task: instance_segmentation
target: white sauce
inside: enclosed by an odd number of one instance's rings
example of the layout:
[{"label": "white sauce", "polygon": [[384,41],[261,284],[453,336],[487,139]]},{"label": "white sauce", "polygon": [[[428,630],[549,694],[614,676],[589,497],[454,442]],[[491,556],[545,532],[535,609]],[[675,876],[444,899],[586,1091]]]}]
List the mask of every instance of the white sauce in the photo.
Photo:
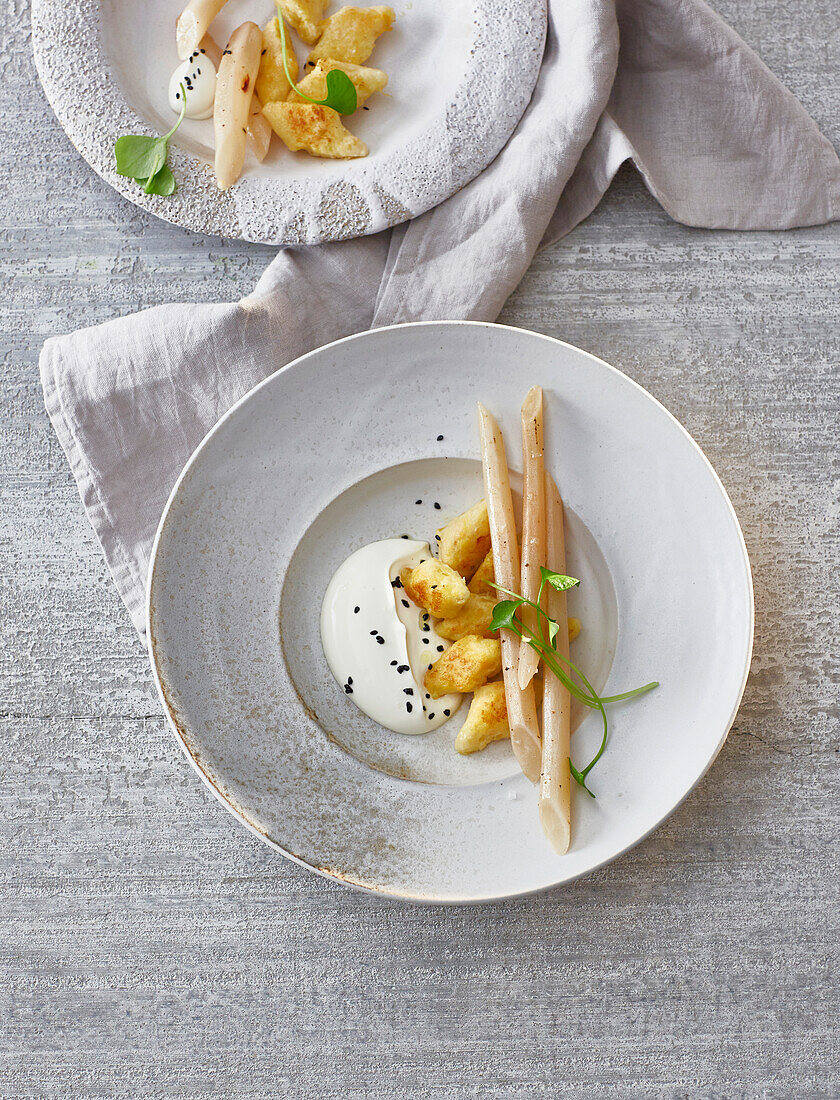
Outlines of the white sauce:
[{"label": "white sauce", "polygon": [[170,80],[168,91],[169,107],[178,115],[181,110],[181,94],[179,84],[184,83],[186,94],[186,118],[207,119],[213,116],[216,82],[216,69],[204,52],[196,51],[175,69]]},{"label": "white sauce", "polygon": [[328,585],[322,605],[321,630],[323,648],[332,673],[350,699],[362,712],[387,729],[404,734],[420,734],[439,728],[457,711],[462,697],[458,693],[432,700],[422,685],[427,670],[451,644],[436,633],[433,618],[406,597],[403,588],[393,586],[403,568],[415,568],[422,559],[433,557],[428,543],[395,538],[372,543],[355,552],[342,563]]}]

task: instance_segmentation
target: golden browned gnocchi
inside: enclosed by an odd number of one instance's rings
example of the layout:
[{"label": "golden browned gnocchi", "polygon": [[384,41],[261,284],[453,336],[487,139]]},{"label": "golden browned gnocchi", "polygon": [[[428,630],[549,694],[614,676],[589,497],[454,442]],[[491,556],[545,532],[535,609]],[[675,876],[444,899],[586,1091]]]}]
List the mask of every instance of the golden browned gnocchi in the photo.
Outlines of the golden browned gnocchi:
[{"label": "golden browned gnocchi", "polygon": [[328,0],[279,0],[280,9],[285,19],[294,29],[303,42],[309,45],[315,45],[322,32],[324,15]]},{"label": "golden browned gnocchi", "polygon": [[436,537],[439,559],[451,567],[463,577],[470,579],[485,559],[491,548],[489,522],[486,501],[482,500],[438,530]]},{"label": "golden browned gnocchi", "polygon": [[406,569],[401,572],[400,580],[407,595],[414,603],[428,611],[437,618],[452,618],[469,600],[469,592],[463,578],[448,566],[433,558],[429,558],[413,569]]},{"label": "golden browned gnocchi", "polygon": [[[279,23],[276,16],[266,23],[262,33],[262,54],[256,84],[256,92],[263,104],[285,100],[292,89],[285,72]],[[286,55],[290,74],[294,82],[297,80],[299,68],[297,58],[286,37]]]},{"label": "golden browned gnocchi", "polygon": [[312,64],[325,58],[361,66],[370,56],[379,36],[390,29],[395,19],[393,8],[381,6],[365,8],[346,6],[324,21],[322,35],[309,55],[308,62]]},{"label": "golden browned gnocchi", "polygon": [[489,637],[492,617],[495,605],[495,601],[486,597],[470,594],[468,599],[455,616],[447,618],[436,624],[437,633],[445,639],[453,641],[470,634],[482,637]]},{"label": "golden browned gnocchi", "polygon": [[454,643],[427,672],[424,681],[426,689],[434,699],[447,694],[473,692],[501,671],[501,647],[498,639],[481,638],[474,635],[467,635]]},{"label": "golden browned gnocchi", "polygon": [[470,580],[468,587],[471,593],[494,599],[498,598],[493,583],[495,579],[495,572],[492,549],[490,550]]},{"label": "golden browned gnocchi", "polygon": [[334,159],[345,159],[367,156],[367,146],[344,127],[337,112],[326,106],[304,103],[270,102],[263,105],[263,112],[275,132],[291,151],[303,150],[319,157]]},{"label": "golden browned gnocchi", "polygon": [[508,738],[510,734],[504,685],[503,681],[496,681],[479,687],[475,691],[466,720],[456,738],[454,748],[461,754],[470,754],[483,750],[491,742]]}]

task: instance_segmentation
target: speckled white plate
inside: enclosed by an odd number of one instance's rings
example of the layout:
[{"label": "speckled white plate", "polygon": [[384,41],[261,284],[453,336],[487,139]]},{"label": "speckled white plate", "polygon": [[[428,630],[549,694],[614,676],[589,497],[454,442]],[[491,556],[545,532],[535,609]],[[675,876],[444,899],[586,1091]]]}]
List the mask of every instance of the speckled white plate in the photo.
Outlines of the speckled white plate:
[{"label": "speckled white plate", "polygon": [[[443,322],[385,328],[331,344],[282,369],[240,401],[214,428],[188,463],[167,505],[154,547],[149,594],[149,647],[161,695],[178,738],[197,770],[229,809],[268,844],[313,870],[383,895],[437,901],[475,901],[525,893],[568,881],[611,860],[643,838],[673,811],[713,762],[735,717],[749,667],[754,626],[749,561],[735,513],[715,473],[693,440],[662,406],[626,376],[590,355],[548,337],[495,325]],[[330,574],[346,555],[370,540],[406,533],[429,539],[438,525],[482,496],[476,412],[479,397],[499,417],[513,466],[519,466],[519,404],[535,382],[546,390],[548,460],[570,510],[569,569],[583,580],[571,611],[584,621],[577,661],[611,694],[657,678],[662,687],[639,700],[612,708],[611,744],[590,778],[598,799],[573,794],[573,844],[566,857],[555,856],[539,830],[535,794],[503,742],[465,759],[451,748],[460,717],[425,737],[391,735],[363,717],[329,675],[317,632],[321,601]],[[589,713],[573,737],[573,757],[583,761],[599,742],[598,716]]]},{"label": "speckled white plate", "polygon": [[[170,161],[180,188],[169,198],[146,195],[139,185],[116,174],[113,151],[115,139],[123,133],[165,133],[175,121],[167,104],[168,81],[178,62],[174,44],[174,26],[182,0],[60,0],[32,0],[33,43],[38,74],[59,121],[82,156],[108,182],[131,201],[170,222],[194,231],[275,244],[308,244],[369,234],[399,223],[440,203],[480,173],[503,147],[530,100],[541,62],[546,26],[546,0],[398,0],[393,5],[397,18],[394,29],[381,37],[369,63],[390,73],[387,95],[379,95],[347,121],[349,129],[369,145],[370,156],[356,161],[328,161],[289,152],[276,137],[262,165],[249,152],[243,176],[231,190],[219,192],[213,176],[213,121],[185,121],[173,140]],[[249,18],[263,26],[274,10],[271,0],[229,0],[212,27],[213,36],[223,45],[232,28]],[[309,48],[295,40],[301,65]]]}]

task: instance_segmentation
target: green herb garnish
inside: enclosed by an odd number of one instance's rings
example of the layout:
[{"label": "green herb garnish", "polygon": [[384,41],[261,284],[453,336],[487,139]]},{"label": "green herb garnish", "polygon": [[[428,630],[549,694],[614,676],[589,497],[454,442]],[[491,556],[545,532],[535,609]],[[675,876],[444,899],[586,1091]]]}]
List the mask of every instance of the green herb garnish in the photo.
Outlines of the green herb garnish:
[{"label": "green herb garnish", "polygon": [[281,38],[281,50],[285,74],[292,89],[307,102],[330,107],[340,114],[353,114],[357,108],[357,94],[355,86],[346,73],[339,69],[331,70],[326,74],[326,82],[327,94],[325,99],[319,101],[312,98],[301,91],[292,79],[288,65],[284,19],[278,3],[277,14]]},{"label": "green herb garnish", "polygon": [[[579,585],[580,580],[542,568],[541,583],[536,602],[491,582],[492,586],[510,598],[496,604],[491,621],[490,630],[510,629],[515,633],[541,656],[546,666],[561,682],[572,695],[585,705],[600,712],[603,724],[603,735],[598,751],[590,762],[580,771],[569,761],[571,775],[592,798],[596,797],[586,784],[586,778],[605,751],[608,737],[608,722],[604,704],[617,702],[639,696],[659,686],[657,681],[614,696],[600,697],[580,669],[557,652],[555,643],[560,627],[539,605],[546,583],[561,592]],[[537,631],[533,630],[516,616],[523,604],[533,608],[538,612]],[[547,638],[540,621],[544,619],[547,627]],[[570,671],[581,682],[577,683],[570,676]]]},{"label": "green herb garnish", "polygon": [[124,135],[117,139],[114,149],[118,174],[134,179],[143,186],[146,193],[167,196],[171,195],[176,189],[176,181],[166,162],[169,142],[185,117],[186,103],[186,87],[180,83],[181,109],[178,119],[170,131],[162,137],[155,138],[141,135]]}]

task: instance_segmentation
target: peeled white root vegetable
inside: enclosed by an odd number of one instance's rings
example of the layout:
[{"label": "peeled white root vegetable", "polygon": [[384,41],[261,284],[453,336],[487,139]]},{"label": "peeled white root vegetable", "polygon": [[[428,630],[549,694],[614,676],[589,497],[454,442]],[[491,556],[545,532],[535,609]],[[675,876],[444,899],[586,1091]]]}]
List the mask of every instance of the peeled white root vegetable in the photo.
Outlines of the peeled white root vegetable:
[{"label": "peeled white root vegetable", "polygon": [[[247,133],[254,153],[258,161],[262,162],[267,154],[270,144],[272,131],[267,119],[262,114],[262,103],[255,92],[252,97],[248,120]],[[211,35],[205,34],[199,45],[199,49],[203,51],[212,63],[217,72],[221,63],[222,51]]]},{"label": "peeled white root vegetable", "polygon": [[176,47],[180,60],[185,60],[198,48],[210,25],[225,4],[226,0],[190,0],[176,21]]},{"label": "peeled white root vegetable", "polygon": [[259,68],[262,45],[262,32],[256,24],[247,21],[234,31],[220,61],[217,78],[214,113],[215,147],[215,168],[218,187],[225,191],[238,179],[244,164],[247,131],[256,78]]},{"label": "peeled white root vegetable", "polygon": [[[520,561],[511,489],[503,438],[498,424],[493,416],[479,403],[479,414],[484,480],[495,569],[496,583],[514,592],[519,581]],[[535,784],[540,779],[541,749],[533,682],[521,690],[518,680],[519,640],[509,629],[500,631],[503,674],[512,748],[524,774]]]},{"label": "peeled white root vegetable", "polygon": [[[539,792],[539,817],[544,832],[557,854],[565,854],[569,847],[571,835],[570,809],[571,779],[569,762],[571,695],[557,677],[547,670],[545,676],[543,703],[542,756]],[[550,476],[545,477],[547,543],[547,565],[553,572],[566,573],[563,503],[556,486]],[[566,593],[549,587],[547,614],[560,624],[555,643],[557,653],[568,661],[569,649]]]},{"label": "peeled white root vegetable", "polygon": [[[544,458],[543,405],[543,390],[535,385],[527,394],[521,410],[524,483],[523,490],[523,514],[520,593],[524,598],[536,602],[541,580],[540,569],[546,562],[546,504]],[[518,671],[519,686],[523,689],[530,683],[538,668],[540,656],[530,645],[520,644]],[[521,620],[535,631],[538,626],[538,615],[534,609],[524,606],[521,611]]]}]

